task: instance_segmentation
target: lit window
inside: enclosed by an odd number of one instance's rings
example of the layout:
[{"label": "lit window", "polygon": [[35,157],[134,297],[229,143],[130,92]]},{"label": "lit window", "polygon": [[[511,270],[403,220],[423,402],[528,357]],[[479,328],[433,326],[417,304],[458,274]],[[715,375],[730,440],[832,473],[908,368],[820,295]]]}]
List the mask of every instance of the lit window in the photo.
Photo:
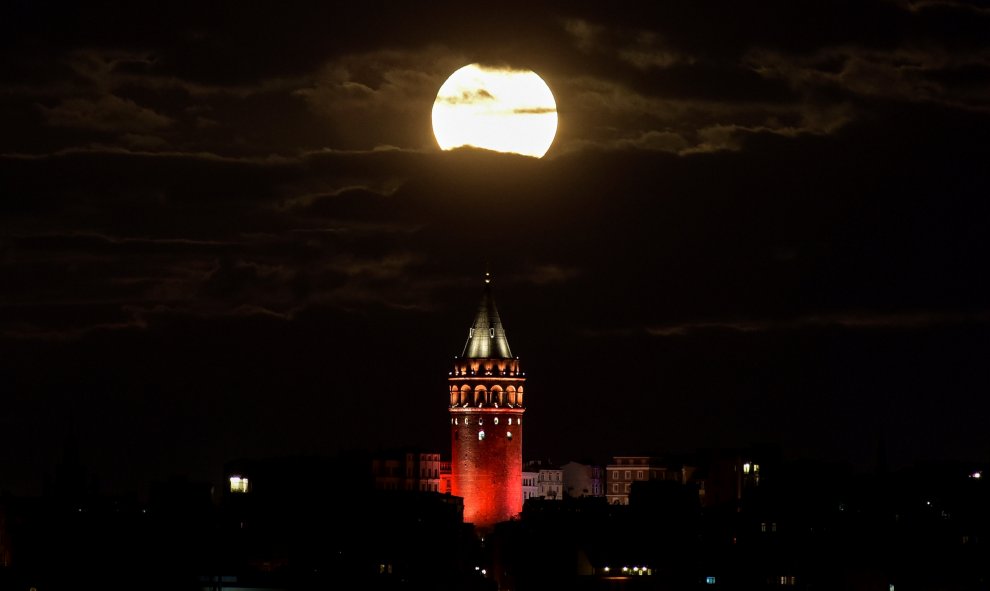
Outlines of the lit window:
[{"label": "lit window", "polygon": [[[520,417],[517,421],[518,425],[520,425],[520,427],[522,423],[522,419]],[[521,402],[520,403],[521,405]]]},{"label": "lit window", "polygon": [[497,417],[496,416],[493,420],[494,424],[497,425],[498,423],[499,422]]},{"label": "lit window", "polygon": [[481,417],[479,417],[478,422],[479,425],[482,425],[483,423],[483,418]]},{"label": "lit window", "polygon": [[248,478],[239,476],[231,476],[229,480],[230,482],[230,492],[235,493],[248,493],[249,482]]},{"label": "lit window", "polygon": [[508,431],[507,430],[506,437],[507,435],[507,439],[512,439],[512,433]]},{"label": "lit window", "polygon": [[637,472],[637,479],[642,479],[643,477],[643,471],[639,470]]},{"label": "lit window", "polygon": [[712,585],[716,583],[716,577],[712,576],[707,576],[705,580],[706,584]]},{"label": "lit window", "polygon": [[485,439],[485,433],[482,429],[480,432],[479,430],[478,437],[479,441],[481,441]]},{"label": "lit window", "polygon": [[744,463],[743,466],[743,471],[746,475],[750,473],[751,465],[750,463]]},{"label": "lit window", "polygon": [[456,418],[454,418],[454,424],[457,425],[458,425],[458,419]]},{"label": "lit window", "polygon": [[511,417],[508,419],[508,423],[511,427],[512,423],[512,420],[514,420]]}]

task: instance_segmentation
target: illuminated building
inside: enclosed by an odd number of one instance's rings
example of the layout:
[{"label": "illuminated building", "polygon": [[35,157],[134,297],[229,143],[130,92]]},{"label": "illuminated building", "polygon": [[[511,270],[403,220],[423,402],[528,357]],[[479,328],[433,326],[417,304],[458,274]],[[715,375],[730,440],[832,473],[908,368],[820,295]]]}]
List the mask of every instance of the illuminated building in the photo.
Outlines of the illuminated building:
[{"label": "illuminated building", "polygon": [[231,493],[245,493],[249,492],[249,480],[247,477],[243,477],[239,475],[233,475],[229,477],[229,488]]},{"label": "illuminated building", "polygon": [[440,465],[440,492],[446,494],[451,494],[452,489],[451,482],[451,461],[441,460]]},{"label": "illuminated building", "polygon": [[451,493],[464,499],[464,520],[482,530],[517,516],[522,511],[522,453],[525,376],[521,371],[518,358],[513,357],[492,296],[491,277],[486,273],[484,293],[461,356],[455,358],[449,377],[449,401],[451,440]]},{"label": "illuminated building", "polygon": [[671,466],[659,459],[647,456],[615,456],[612,463],[607,465],[606,470],[607,483],[606,496],[609,504],[629,505],[629,494],[633,483],[639,481],[675,481],[681,484],[687,483],[691,478],[695,468],[687,466]]},{"label": "illuminated building", "polygon": [[554,500],[563,500],[563,471],[558,469],[541,469],[538,475],[537,486],[538,490],[537,495],[545,499]]},{"label": "illuminated building", "polygon": [[419,450],[405,449],[378,452],[371,460],[371,466],[374,488],[380,490],[397,490],[431,492],[443,492],[441,485],[441,467],[440,454]]},{"label": "illuminated building", "polygon": [[523,499],[524,500],[531,498],[536,498],[538,495],[538,487],[537,483],[539,475],[539,471],[523,470],[522,477]]},{"label": "illuminated building", "polygon": [[564,500],[564,474],[562,470],[540,460],[533,460],[525,463],[522,475],[523,481],[523,494],[524,500],[530,498],[539,498],[549,500]]}]

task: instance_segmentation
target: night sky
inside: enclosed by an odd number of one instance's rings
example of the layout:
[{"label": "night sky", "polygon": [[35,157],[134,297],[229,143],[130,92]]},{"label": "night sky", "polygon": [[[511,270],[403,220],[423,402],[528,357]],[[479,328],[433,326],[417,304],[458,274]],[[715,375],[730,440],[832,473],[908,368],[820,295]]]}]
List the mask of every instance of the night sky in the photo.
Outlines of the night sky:
[{"label": "night sky", "polygon": [[[786,457],[824,459],[872,470],[882,446],[891,469],[930,459],[990,461],[990,239],[990,165],[990,7],[953,0],[814,2],[518,2],[460,4],[379,2],[54,2],[15,0],[5,5],[0,31],[0,488],[20,495],[40,492],[69,444],[103,491],[132,491],[175,475],[219,481],[226,460],[418,445],[449,453],[446,378],[452,356],[460,354],[482,293],[486,265],[509,342],[528,372],[525,459],[606,461],[613,455],[763,444],[779,445]],[[431,131],[431,109],[439,87],[454,70],[473,62],[533,69],[553,90],[561,123],[544,159],[465,149],[441,152]]]}]

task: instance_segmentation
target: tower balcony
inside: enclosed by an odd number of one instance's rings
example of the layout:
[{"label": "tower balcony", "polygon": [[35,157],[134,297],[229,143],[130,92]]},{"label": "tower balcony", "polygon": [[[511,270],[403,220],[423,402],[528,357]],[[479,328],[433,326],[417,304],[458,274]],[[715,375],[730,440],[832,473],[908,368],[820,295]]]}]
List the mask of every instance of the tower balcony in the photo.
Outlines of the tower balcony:
[{"label": "tower balcony", "polygon": [[526,373],[521,371],[518,357],[505,359],[493,358],[470,358],[456,357],[452,369],[449,373],[450,377],[520,377],[524,377]]}]

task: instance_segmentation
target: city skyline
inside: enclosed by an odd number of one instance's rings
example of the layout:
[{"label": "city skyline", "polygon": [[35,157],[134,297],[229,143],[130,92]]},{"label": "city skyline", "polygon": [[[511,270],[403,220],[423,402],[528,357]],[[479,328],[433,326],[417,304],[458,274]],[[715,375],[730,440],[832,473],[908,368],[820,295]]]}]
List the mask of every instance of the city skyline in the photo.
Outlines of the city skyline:
[{"label": "city skyline", "polygon": [[[765,444],[790,456],[841,462],[869,471],[882,455],[892,469],[938,458],[986,464],[990,340],[987,140],[990,135],[990,12],[975,3],[890,1],[801,6],[782,1],[724,7],[717,3],[509,3],[497,12],[481,6],[299,2],[287,7],[120,3],[82,3],[56,11],[39,3],[16,3],[0,27],[0,300],[1,490],[35,494],[53,474],[68,440],[106,491],[127,491],[179,474],[216,481],[230,459],[414,446],[450,453],[447,374],[470,329],[484,272],[489,268],[506,335],[527,371],[525,459],[583,460]],[[541,159],[469,149],[441,151],[431,129],[431,108],[443,81],[472,62],[532,69],[553,92],[560,124],[547,154]]]}]

